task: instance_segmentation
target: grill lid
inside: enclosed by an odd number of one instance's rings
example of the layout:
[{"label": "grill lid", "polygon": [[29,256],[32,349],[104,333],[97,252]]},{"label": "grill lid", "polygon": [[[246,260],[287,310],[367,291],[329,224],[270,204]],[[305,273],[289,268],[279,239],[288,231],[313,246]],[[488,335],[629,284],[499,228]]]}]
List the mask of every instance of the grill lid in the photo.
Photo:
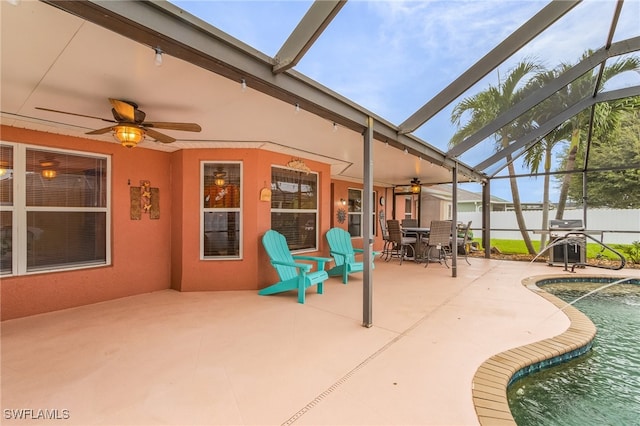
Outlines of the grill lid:
[{"label": "grill lid", "polygon": [[574,230],[579,231],[584,230],[583,221],[580,219],[569,219],[565,220],[549,220],[549,230]]}]

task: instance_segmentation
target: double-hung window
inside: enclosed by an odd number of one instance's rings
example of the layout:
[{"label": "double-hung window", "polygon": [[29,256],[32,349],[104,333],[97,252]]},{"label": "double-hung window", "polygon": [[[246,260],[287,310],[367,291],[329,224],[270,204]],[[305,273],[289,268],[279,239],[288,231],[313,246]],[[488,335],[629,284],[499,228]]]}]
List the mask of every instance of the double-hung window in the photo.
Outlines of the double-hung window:
[{"label": "double-hung window", "polygon": [[0,147],[0,223],[1,249],[0,268],[2,274],[22,275],[27,273],[79,268],[110,264],[110,157],[78,152],[2,143]]},{"label": "double-hung window", "polygon": [[312,172],[306,173],[294,170],[273,166],[271,186],[272,193],[271,204],[271,228],[279,232],[285,236],[290,250],[295,251],[317,251],[318,229],[318,175]]},{"label": "double-hung window", "polygon": [[241,259],[242,255],[242,162],[201,162],[201,195],[202,210],[201,233],[201,259]]},{"label": "double-hung window", "polygon": [[[363,190],[361,189],[348,188],[348,231],[351,237],[363,237],[363,214],[362,210]],[[377,227],[376,224],[376,202],[377,194],[374,190],[372,204],[373,208],[372,225],[372,232],[375,236]]]},{"label": "double-hung window", "polygon": [[362,214],[362,195],[363,191],[360,189],[349,189],[348,190],[348,231],[351,237],[362,237],[362,225],[363,221]]}]

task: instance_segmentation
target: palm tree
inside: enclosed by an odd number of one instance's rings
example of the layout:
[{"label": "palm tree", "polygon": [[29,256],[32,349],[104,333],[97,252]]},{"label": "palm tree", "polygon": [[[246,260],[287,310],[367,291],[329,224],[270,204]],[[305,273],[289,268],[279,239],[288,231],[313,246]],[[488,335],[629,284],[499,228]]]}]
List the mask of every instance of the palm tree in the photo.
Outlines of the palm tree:
[{"label": "palm tree", "polygon": [[[571,131],[570,126],[565,122],[546,135],[537,143],[526,151],[524,157],[524,164],[529,167],[530,173],[537,173],[542,165],[544,173],[542,221],[541,229],[547,230],[549,221],[550,199],[550,175],[553,159],[552,160],[553,150],[556,145],[569,139]],[[527,112],[525,120],[529,121],[531,126],[540,126],[559,113],[566,105],[567,91],[565,87],[551,97],[537,105],[531,110]],[[539,90],[546,84],[554,80],[569,67],[565,66],[552,70],[539,72],[529,82],[525,90],[529,93]],[[540,239],[540,248],[546,246],[547,234],[542,232]]]},{"label": "palm tree", "polygon": [[[450,147],[456,145],[482,128],[518,102],[523,96],[523,79],[531,74],[541,70],[541,66],[531,61],[524,60],[514,68],[503,82],[499,82],[497,87],[490,85],[487,89],[461,101],[453,110],[451,114],[451,122],[457,125],[458,129],[449,142]],[[506,159],[508,163],[508,171],[510,178],[510,183],[517,223],[529,254],[536,254],[528,234],[521,206],[520,197],[511,156],[509,154]],[[524,133],[523,123],[515,121],[502,128],[494,135],[497,151],[508,147],[511,142]],[[462,119],[468,112],[471,116],[463,126],[461,123]]]},{"label": "palm tree", "polygon": [[[541,229],[547,230],[549,220],[550,198],[550,175],[552,163],[552,152],[555,145],[564,140],[563,130],[556,129],[527,151],[524,156],[524,163],[532,173],[536,173],[540,168],[542,161],[544,170],[543,193],[542,224]],[[540,247],[542,248],[546,245],[547,237],[547,233],[542,233],[540,239]]]},{"label": "palm tree", "polygon": [[[571,135],[570,143],[566,157],[565,171],[569,172],[575,169],[577,151],[582,147],[583,140],[581,136],[588,126],[590,111],[585,110],[570,119]],[[633,109],[633,104],[622,100],[594,105],[594,125],[601,131],[614,125],[619,121],[621,112]],[[640,59],[636,57],[629,57],[624,59],[620,58],[613,64],[604,68],[600,89],[610,79],[626,71],[632,71],[640,69]],[[589,73],[571,82],[567,87],[569,94],[567,99],[576,102],[592,94],[594,78]],[[566,173],[563,177],[556,215],[556,219],[563,219],[571,178],[571,173]],[[592,51],[588,51],[581,57],[584,59],[592,54]]]}]

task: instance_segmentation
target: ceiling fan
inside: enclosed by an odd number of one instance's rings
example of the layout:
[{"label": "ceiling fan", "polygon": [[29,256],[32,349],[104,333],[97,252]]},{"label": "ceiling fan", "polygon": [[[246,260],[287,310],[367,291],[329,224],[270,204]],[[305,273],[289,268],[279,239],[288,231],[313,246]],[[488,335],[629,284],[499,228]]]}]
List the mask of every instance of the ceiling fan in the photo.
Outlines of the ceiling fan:
[{"label": "ceiling fan", "polygon": [[138,105],[134,102],[109,98],[112,108],[112,112],[114,120],[98,117],[40,107],[35,109],[96,119],[114,124],[107,127],[87,132],[88,135],[97,135],[109,132],[113,132],[115,137],[124,147],[133,147],[143,140],[146,134],[157,141],[164,143],[170,143],[175,141],[176,139],[154,129],[178,130],[182,131],[201,132],[201,126],[195,123],[163,122],[145,122],[146,115],[143,111],[138,109]]}]

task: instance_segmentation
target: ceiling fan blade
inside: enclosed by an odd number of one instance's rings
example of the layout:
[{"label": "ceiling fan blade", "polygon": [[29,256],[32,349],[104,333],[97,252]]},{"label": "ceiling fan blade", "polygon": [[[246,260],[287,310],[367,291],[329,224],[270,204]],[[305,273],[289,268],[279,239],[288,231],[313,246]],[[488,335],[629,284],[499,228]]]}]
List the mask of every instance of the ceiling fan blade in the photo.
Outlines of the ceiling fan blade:
[{"label": "ceiling fan blade", "polygon": [[86,133],[88,135],[97,135],[107,133],[111,131],[112,131],[114,126],[110,126],[108,127],[99,129],[91,131]]},{"label": "ceiling fan blade", "polygon": [[64,114],[77,116],[89,118],[105,121],[105,122],[116,123],[116,121],[99,117],[92,116],[88,115],[69,112],[52,109],[41,107],[35,107],[35,109],[52,112],[60,113]]},{"label": "ceiling fan blade", "polygon": [[148,135],[153,138],[157,141],[163,143],[171,143],[175,141],[177,139],[174,139],[174,138],[159,132],[155,131],[156,130],[146,128],[145,130],[147,135]]},{"label": "ceiling fan blade", "polygon": [[202,130],[199,124],[193,123],[166,122],[145,122],[140,124],[145,127],[172,130],[188,131],[195,132],[199,132]]},{"label": "ceiling fan blade", "polygon": [[[113,108],[117,114],[123,119],[128,122],[135,123],[136,114],[135,113],[136,109],[132,104],[117,99],[109,98],[110,103],[112,104]],[[117,119],[119,117],[113,117]]]}]

